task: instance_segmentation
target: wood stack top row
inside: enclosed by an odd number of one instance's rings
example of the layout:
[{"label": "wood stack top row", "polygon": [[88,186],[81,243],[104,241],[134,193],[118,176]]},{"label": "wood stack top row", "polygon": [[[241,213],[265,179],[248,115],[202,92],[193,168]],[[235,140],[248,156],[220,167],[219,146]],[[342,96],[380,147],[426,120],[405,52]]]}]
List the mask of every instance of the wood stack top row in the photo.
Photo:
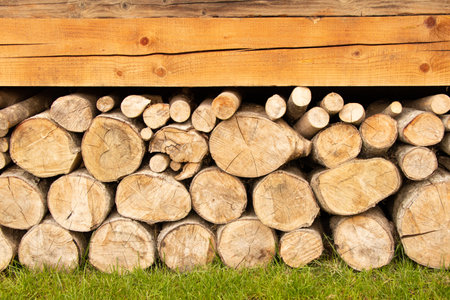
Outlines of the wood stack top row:
[{"label": "wood stack top row", "polygon": [[[61,89],[51,89],[39,92],[8,88],[0,92],[0,144],[3,172],[0,176],[0,223],[2,227],[2,250],[5,268],[18,250],[20,262],[30,267],[40,268],[44,265],[57,265],[63,268],[72,268],[78,265],[90,238],[89,261],[101,271],[111,271],[114,267],[129,270],[150,266],[158,256],[172,269],[188,270],[212,261],[216,252],[227,266],[238,268],[265,265],[274,257],[279,239],[279,254],[288,265],[298,268],[322,254],[322,224],[331,217],[325,228],[331,228],[337,251],[350,266],[358,270],[380,267],[389,263],[393,256],[395,242],[394,225],[407,255],[420,264],[436,268],[448,268],[450,261],[449,153],[450,99],[448,95],[440,94],[403,102],[383,100],[376,101],[365,107],[357,102],[346,103],[340,94],[330,93],[313,104],[311,91],[305,87],[295,87],[287,98],[276,94],[266,99],[264,106],[248,103],[238,90],[228,89],[208,99],[196,99],[189,89],[184,89],[165,100],[159,95],[127,95],[117,92],[106,94],[84,90],[70,94]],[[388,210],[393,222],[384,215]]]}]

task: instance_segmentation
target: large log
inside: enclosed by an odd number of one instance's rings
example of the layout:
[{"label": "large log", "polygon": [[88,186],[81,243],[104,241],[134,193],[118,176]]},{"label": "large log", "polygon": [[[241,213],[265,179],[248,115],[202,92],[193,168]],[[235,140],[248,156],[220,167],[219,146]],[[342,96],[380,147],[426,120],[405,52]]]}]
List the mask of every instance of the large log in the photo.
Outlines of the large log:
[{"label": "large log", "polygon": [[335,216],[331,218],[330,223],[336,250],[340,256],[349,266],[358,271],[378,268],[386,265],[390,263],[394,255],[395,243],[393,233],[394,229],[392,224],[386,218],[377,206],[361,214],[353,216]]},{"label": "large log", "polygon": [[212,109],[212,99],[207,99],[200,103],[200,104],[194,111],[191,117],[192,124],[195,129],[202,132],[208,133],[212,131],[216,124],[217,120],[216,116]]},{"label": "large log", "polygon": [[437,94],[433,95],[414,100],[405,102],[405,106],[416,109],[426,111],[432,112],[439,115],[446,114],[450,109],[450,97],[445,94]]},{"label": "large log", "polygon": [[395,151],[395,155],[399,166],[403,173],[408,179],[417,181],[426,179],[428,177],[437,169],[438,165],[437,159],[435,154],[432,150],[425,147],[420,147],[408,145],[398,145]]},{"label": "large log", "polygon": [[48,182],[45,180],[41,180],[17,166],[13,166],[3,172],[0,176],[0,205],[3,209],[0,210],[0,224],[12,228],[24,230],[40,223],[44,216],[47,210],[47,202],[46,198],[48,189]]},{"label": "large log", "polygon": [[172,223],[165,223],[158,237],[157,246],[159,256],[167,266],[171,269],[184,272],[211,263],[215,256],[215,251],[216,247],[215,236],[207,224],[194,214],[180,221]]},{"label": "large log", "polygon": [[13,132],[10,139],[10,154],[13,161],[22,168],[26,170],[30,173],[38,177],[50,177],[62,174],[68,174],[78,166],[81,160],[80,140],[78,136],[67,131],[51,119],[48,110],[33,117],[29,118],[18,125]]},{"label": "large log", "polygon": [[141,170],[122,179],[117,188],[116,195],[116,204],[118,212],[123,216],[151,224],[166,221],[175,221],[186,217],[191,209],[191,198],[184,185],[177,181],[170,175],[166,173],[154,173],[146,166]]},{"label": "large log", "polygon": [[393,118],[386,114],[374,114],[363,121],[359,129],[361,137],[363,144],[362,152],[364,155],[369,157],[374,156],[380,156],[386,153],[389,148],[394,144],[398,136],[397,122]]},{"label": "large log", "polygon": [[111,273],[116,271],[122,273],[139,268],[144,269],[152,265],[156,259],[156,245],[155,230],[148,225],[121,216],[115,212],[93,233],[89,245],[89,261],[94,267],[103,272]]},{"label": "large log", "polygon": [[170,105],[167,103],[154,103],[156,104],[152,104],[145,109],[143,113],[143,118],[144,122],[149,128],[153,129],[157,129],[163,126],[167,123],[170,118]]},{"label": "large log", "polygon": [[310,89],[306,87],[295,87],[289,96],[287,103],[287,116],[291,121],[295,121],[299,119],[303,115],[307,108],[310,102],[312,97]]},{"label": "large log", "polygon": [[356,127],[350,124],[342,123],[336,123],[319,132],[312,140],[312,158],[318,163],[328,168],[333,168],[340,164],[357,157],[361,150],[362,144],[362,140],[360,134],[356,128]]},{"label": "large log", "polygon": [[11,229],[6,227],[0,226],[0,272],[7,268],[16,255],[17,254],[18,246],[23,235],[22,231]]},{"label": "large log", "polygon": [[40,224],[33,227],[24,235],[20,243],[18,251],[18,255],[20,263],[31,269],[42,270],[45,268],[49,268],[61,270],[73,270],[79,266],[86,250],[86,241],[84,237],[81,233],[68,231],[56,223],[49,214]]},{"label": "large log", "polygon": [[264,112],[264,108],[256,106],[251,106],[238,111],[233,117],[228,120],[220,122],[213,131],[210,136],[209,143],[211,155],[218,167],[230,174],[242,177],[256,177],[263,176],[275,170],[288,161],[295,158],[309,155],[311,148],[311,143],[303,138],[282,120],[275,122],[268,119]]},{"label": "large log", "polygon": [[93,230],[99,226],[107,217],[114,203],[114,191],[112,186],[103,183],[97,180],[84,169],[81,169],[59,178],[52,183],[49,189],[47,197],[48,207],[50,212],[57,223],[66,229],[81,232],[88,232]]},{"label": "large log", "polygon": [[235,269],[246,268],[263,267],[269,264],[275,256],[277,240],[275,231],[261,223],[255,215],[247,215],[225,225],[221,225],[218,229],[217,234],[217,245],[218,253],[221,258],[223,263],[228,266]]},{"label": "large log", "polygon": [[443,138],[445,130],[442,121],[434,114],[430,112],[426,112],[409,108],[404,108],[401,114],[397,118],[399,134],[399,138],[402,142],[417,146],[431,146],[439,143]]},{"label": "large log", "polygon": [[241,104],[242,96],[238,92],[231,90],[226,90],[213,99],[211,106],[212,111],[218,119],[225,120],[231,118],[238,109]]},{"label": "large log", "polygon": [[374,206],[380,201],[395,193],[399,188],[401,184],[401,177],[398,170],[392,162],[382,158],[363,159],[356,159],[342,164],[334,168],[316,173],[312,176],[311,185],[315,193],[317,199],[323,209],[331,214],[340,215],[354,215],[365,211]]},{"label": "large log", "polygon": [[302,227],[307,227],[311,225],[319,212],[319,208],[309,184],[304,178],[299,170],[291,168],[286,170],[278,170],[273,172],[256,182],[253,188],[253,207],[256,215],[263,224],[272,228],[283,231],[290,231]]},{"label": "large log", "polygon": [[450,173],[439,168],[428,180],[417,182],[412,182],[404,186],[396,196],[394,203],[393,214],[393,218],[406,255],[419,264],[433,268],[449,268],[450,264],[450,232],[449,228],[450,220]]},{"label": "large log", "polygon": [[190,192],[192,200],[192,206],[199,216],[208,221],[215,224],[224,224],[239,218],[245,210],[247,203],[247,194],[244,186],[240,180],[234,176],[230,175],[216,167],[209,167],[199,172],[193,179],[190,185]]},{"label": "large log", "polygon": [[140,130],[143,126],[140,124],[132,121],[119,112],[114,112],[110,113],[102,114],[94,118],[91,126],[84,135],[81,146],[84,164],[90,173],[98,180],[105,182],[113,182],[137,170],[141,164],[145,151],[145,146],[143,141],[140,136]]}]

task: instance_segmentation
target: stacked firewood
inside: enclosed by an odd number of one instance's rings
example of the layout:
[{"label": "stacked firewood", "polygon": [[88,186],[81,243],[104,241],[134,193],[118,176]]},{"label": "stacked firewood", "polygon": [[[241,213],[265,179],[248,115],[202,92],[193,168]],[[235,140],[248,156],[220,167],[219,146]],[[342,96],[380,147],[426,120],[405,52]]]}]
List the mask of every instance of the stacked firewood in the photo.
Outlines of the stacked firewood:
[{"label": "stacked firewood", "polygon": [[169,268],[184,271],[210,263],[217,253],[225,265],[234,268],[265,266],[278,254],[287,265],[299,268],[322,255],[324,231],[330,230],[336,251],[349,266],[357,270],[376,268],[386,265],[392,260],[396,243],[400,240],[407,255],[419,264],[434,268],[448,268],[450,264],[450,192],[449,158],[450,98],[444,93],[403,102],[382,100],[365,105],[355,102],[346,103],[341,95],[332,93],[314,101],[310,89],[296,86],[286,98],[277,94],[253,104],[237,90],[227,89],[206,99],[198,99],[186,88],[168,98],[157,95],[127,95],[117,92],[107,94],[85,90],[73,93],[54,89],[39,92],[20,89],[3,89],[0,94],[0,145],[0,235],[1,269],[5,269],[17,253],[22,265],[38,269],[48,266],[63,269],[72,269],[79,266],[87,248],[89,263],[103,272],[121,271],[150,267],[159,257]]}]

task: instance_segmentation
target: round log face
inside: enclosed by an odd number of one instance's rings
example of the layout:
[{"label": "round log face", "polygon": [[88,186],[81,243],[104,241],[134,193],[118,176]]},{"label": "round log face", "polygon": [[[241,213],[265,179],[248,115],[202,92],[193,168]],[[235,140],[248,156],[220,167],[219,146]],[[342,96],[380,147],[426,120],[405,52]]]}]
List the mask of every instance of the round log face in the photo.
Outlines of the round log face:
[{"label": "round log face", "polygon": [[0,207],[7,208],[0,210],[0,224],[6,227],[23,230],[28,229],[35,225],[40,223],[46,211],[46,202],[45,195],[36,188],[24,180],[20,178],[12,176],[6,176],[4,177],[0,177]]},{"label": "round log face", "polygon": [[107,117],[98,116],[93,121],[91,126],[86,132],[82,141],[82,153],[85,166],[96,179],[105,182],[112,182],[137,170],[141,163],[145,152],[145,146],[138,132],[130,125],[123,121]]},{"label": "round log face", "polygon": [[121,273],[125,271],[131,271],[137,268],[145,269],[154,263],[156,257],[155,246],[155,240],[153,236],[147,228],[135,221],[123,218],[104,223],[93,234],[89,246],[89,261],[93,266],[103,272],[111,273],[117,271]]},{"label": "round log face", "polygon": [[203,266],[211,263],[215,255],[215,239],[212,232],[200,224],[185,224],[175,228],[166,234],[160,242],[158,247],[159,255],[164,262],[170,269],[182,271],[189,271],[196,267]]},{"label": "round log face", "polygon": [[403,137],[405,142],[418,146],[429,146],[434,145],[440,142],[443,138],[445,131],[442,121],[437,116],[432,113],[423,113],[414,118],[403,130]]},{"label": "round log face", "polygon": [[218,252],[224,264],[230,267],[238,269],[242,268],[263,267],[270,263],[274,256],[276,251],[276,240],[274,231],[256,219],[241,219],[232,222],[224,226],[218,237]]},{"label": "round log face", "polygon": [[316,259],[322,254],[324,248],[321,235],[317,232],[306,228],[289,232],[284,235],[280,241],[280,247],[279,252],[281,257],[286,264],[291,267],[296,268],[303,266]]},{"label": "round log face", "polygon": [[290,231],[300,227],[307,227],[311,225],[319,212],[319,207],[317,204],[312,191],[307,181],[293,174],[283,171],[275,171],[264,178],[256,185],[253,191],[253,206],[256,214],[263,224],[272,228],[283,231]]},{"label": "round log face", "polygon": [[92,120],[95,116],[95,108],[92,102],[85,98],[72,94],[74,95],[69,95],[58,98],[52,105],[50,111],[51,116],[53,120],[54,120],[64,128],[70,131],[75,132],[83,132],[87,130]]},{"label": "round log face", "polygon": [[235,177],[228,174],[217,168],[208,168],[197,174],[192,181],[190,187],[193,208],[200,216],[211,223],[220,224],[224,224],[239,218],[245,209],[247,204],[247,196],[245,188],[241,181]]},{"label": "round log face", "polygon": [[437,169],[438,165],[436,156],[433,151],[427,148],[423,147],[418,147],[413,149],[404,155],[402,162],[400,165],[403,172],[408,179],[415,180],[422,180],[430,176]]},{"label": "round log face", "polygon": [[398,133],[397,126],[397,122],[392,118],[387,115],[383,114],[376,114],[364,120],[360,127],[361,136],[362,136],[366,147],[370,150],[383,150],[388,148],[392,146],[396,140]]},{"label": "round log face", "polygon": [[0,271],[1,271],[8,267],[15,254],[13,249],[12,246],[8,240],[4,235],[1,229],[0,230]]}]

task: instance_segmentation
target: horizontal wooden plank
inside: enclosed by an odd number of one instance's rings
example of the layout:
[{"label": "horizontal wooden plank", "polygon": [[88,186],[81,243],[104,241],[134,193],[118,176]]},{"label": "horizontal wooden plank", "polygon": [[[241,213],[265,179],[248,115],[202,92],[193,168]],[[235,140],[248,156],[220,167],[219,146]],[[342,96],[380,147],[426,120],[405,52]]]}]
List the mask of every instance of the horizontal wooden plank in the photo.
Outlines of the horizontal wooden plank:
[{"label": "horizontal wooden plank", "polygon": [[310,86],[333,85],[339,86],[352,85],[450,85],[450,16],[431,16],[322,18],[313,19],[305,18],[232,18],[206,19],[184,18],[125,19],[0,19],[0,25],[4,30],[0,38],[0,85],[7,86],[191,86],[235,86],[306,85]]},{"label": "horizontal wooden plank", "polygon": [[5,18],[135,18],[162,17],[243,17],[266,16],[383,16],[429,14],[450,14],[450,0],[407,0],[403,1],[385,0],[280,0],[209,0],[205,1],[191,0],[99,0],[95,1],[75,0],[2,0],[0,6],[0,17]]}]

